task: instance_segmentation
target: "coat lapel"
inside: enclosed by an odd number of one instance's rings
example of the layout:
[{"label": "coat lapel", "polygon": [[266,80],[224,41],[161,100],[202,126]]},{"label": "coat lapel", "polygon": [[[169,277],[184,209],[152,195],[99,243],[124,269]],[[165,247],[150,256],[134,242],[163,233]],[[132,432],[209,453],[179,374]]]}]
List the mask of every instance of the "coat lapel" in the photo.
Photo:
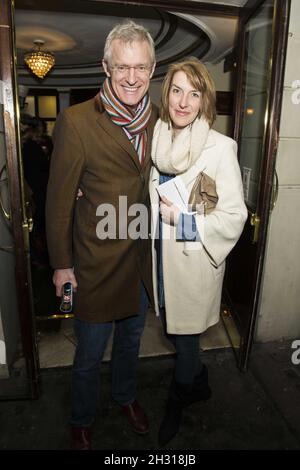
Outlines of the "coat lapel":
[{"label": "coat lapel", "polygon": [[155,125],[157,120],[157,113],[153,106],[152,105],[152,110],[148,126],[147,127],[147,141],[145,158],[143,166],[146,167],[146,166],[148,162],[151,158],[151,154],[152,140],[154,128]]},{"label": "coat lapel", "polygon": [[[123,149],[131,158],[140,173],[142,168],[139,159],[138,155],[134,147],[129,140],[126,135],[122,128],[114,124],[108,116],[104,108],[98,93],[95,98],[95,105],[97,112],[97,123],[112,137],[116,143],[122,147]],[[148,127],[147,128],[147,142],[145,160],[143,167],[149,160],[151,155],[151,146],[153,131],[156,120],[156,113],[152,111]]]},{"label": "coat lapel", "polygon": [[159,198],[158,193],[156,189],[159,185],[159,173],[156,167],[152,166],[150,174],[149,186],[149,190],[151,205],[151,237],[153,241],[157,236],[158,225],[159,215]]},{"label": "coat lapel", "polygon": [[97,113],[96,121],[113,139],[117,144],[121,146],[126,153],[130,156],[138,170],[140,171],[140,165],[138,157],[133,145],[132,145],[122,129],[118,126],[113,123],[106,113],[98,93],[95,98],[95,105]]}]

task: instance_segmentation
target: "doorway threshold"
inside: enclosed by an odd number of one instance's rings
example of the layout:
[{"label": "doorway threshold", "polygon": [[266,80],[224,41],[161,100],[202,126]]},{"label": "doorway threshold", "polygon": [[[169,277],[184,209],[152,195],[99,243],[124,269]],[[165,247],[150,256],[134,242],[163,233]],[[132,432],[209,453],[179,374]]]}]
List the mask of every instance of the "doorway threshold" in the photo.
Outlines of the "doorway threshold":
[{"label": "doorway threshold", "polygon": [[[41,368],[67,367],[72,365],[76,344],[76,339],[73,330],[73,324],[72,319],[66,319],[61,321],[59,331],[39,331],[38,336],[39,358]],[[164,336],[159,318],[155,314],[151,309],[147,316],[145,329],[141,340],[140,355],[141,358],[162,356],[174,354],[174,349],[172,345]],[[219,323],[209,328],[206,332],[201,335],[200,342],[202,352],[206,350],[232,347],[221,319]],[[112,337],[108,344],[103,361],[107,362],[111,359],[112,341]]]}]

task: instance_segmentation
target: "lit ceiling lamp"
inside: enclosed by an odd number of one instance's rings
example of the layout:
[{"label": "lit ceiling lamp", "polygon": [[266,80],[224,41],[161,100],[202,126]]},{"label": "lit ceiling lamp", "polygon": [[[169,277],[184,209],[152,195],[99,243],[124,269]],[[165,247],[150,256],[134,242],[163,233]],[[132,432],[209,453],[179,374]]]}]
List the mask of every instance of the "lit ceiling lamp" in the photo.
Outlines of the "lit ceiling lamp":
[{"label": "lit ceiling lamp", "polygon": [[38,39],[34,41],[35,47],[32,51],[25,53],[24,58],[25,62],[35,75],[40,78],[43,79],[45,76],[51,69],[55,63],[55,57],[51,52],[41,49],[45,42]]}]

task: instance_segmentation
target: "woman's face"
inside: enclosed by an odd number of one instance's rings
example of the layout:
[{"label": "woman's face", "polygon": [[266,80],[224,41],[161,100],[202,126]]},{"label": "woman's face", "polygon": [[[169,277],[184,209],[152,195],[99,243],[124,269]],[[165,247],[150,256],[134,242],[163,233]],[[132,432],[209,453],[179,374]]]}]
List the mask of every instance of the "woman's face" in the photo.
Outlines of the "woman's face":
[{"label": "woman's face", "polygon": [[172,122],[173,128],[180,130],[192,123],[198,115],[201,107],[201,92],[195,89],[183,71],[178,71],[173,75],[169,95],[169,112]]}]

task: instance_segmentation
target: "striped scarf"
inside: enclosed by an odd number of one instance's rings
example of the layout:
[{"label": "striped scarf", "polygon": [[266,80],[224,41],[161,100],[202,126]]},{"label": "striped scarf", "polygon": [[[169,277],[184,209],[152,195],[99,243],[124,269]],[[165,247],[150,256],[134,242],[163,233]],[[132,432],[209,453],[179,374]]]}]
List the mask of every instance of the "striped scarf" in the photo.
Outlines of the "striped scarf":
[{"label": "striped scarf", "polygon": [[107,78],[104,82],[100,91],[100,97],[104,106],[106,111],[109,115],[114,124],[122,127],[125,133],[137,152],[141,165],[142,165],[145,157],[147,141],[147,134],[146,130],[151,114],[151,104],[148,93],[146,94],[139,104],[134,114],[133,114],[131,110],[122,103],[116,96],[112,88],[110,80]]}]

